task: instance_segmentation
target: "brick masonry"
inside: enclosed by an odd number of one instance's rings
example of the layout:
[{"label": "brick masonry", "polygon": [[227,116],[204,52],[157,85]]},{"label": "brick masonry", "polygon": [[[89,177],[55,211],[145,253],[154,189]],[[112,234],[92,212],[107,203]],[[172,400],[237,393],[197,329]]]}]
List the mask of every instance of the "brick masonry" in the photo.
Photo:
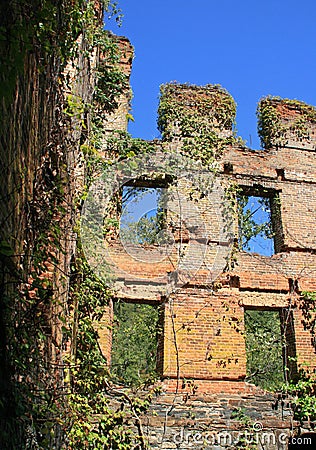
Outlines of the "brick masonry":
[{"label": "brick masonry", "polygon": [[[282,318],[287,310],[291,310],[291,320],[285,333],[289,355],[297,356],[297,365],[287,361],[291,376],[295,376],[300,365],[307,363],[312,367],[316,367],[316,357],[313,335],[306,322],[301,295],[301,291],[316,291],[316,234],[315,229],[316,195],[316,125],[312,119],[305,123],[307,133],[302,140],[288,130],[283,143],[261,151],[253,150],[239,144],[227,145],[218,161],[220,183],[224,186],[232,182],[252,192],[263,190],[277,193],[280,204],[278,217],[274,224],[277,236],[276,253],[270,257],[239,251],[234,254],[236,260],[233,266],[227,263],[227,243],[220,240],[215,230],[223,216],[223,206],[215,201],[216,215],[202,202],[196,202],[197,213],[206,226],[205,252],[203,261],[183,285],[176,284],[176,289],[164,290],[172,280],[172,274],[179,276],[179,229],[173,229],[174,247],[169,255],[157,263],[150,261],[150,255],[155,249],[147,247],[148,257],[137,258],[137,253],[128,251],[115,239],[109,240],[109,252],[120,272],[116,282],[117,296],[133,301],[160,304],[163,332],[159,344],[158,364],[163,387],[161,395],[153,402],[152,410],[144,420],[152,448],[202,448],[195,442],[180,442],[182,431],[229,431],[235,436],[246,425],[232,418],[233,408],[243,408],[253,422],[260,421],[264,431],[271,431],[277,441],[264,445],[265,449],[286,448],[286,444],[278,436],[284,431],[288,436],[293,428],[292,415],[286,401],[245,382],[246,372],[246,357],[244,331],[244,309],[248,307],[260,309],[279,309]],[[189,108],[194,107],[199,115],[199,102],[205,104],[212,101],[207,90],[181,86],[177,100]],[[291,123],[299,120],[302,113],[299,106],[293,107],[281,99],[271,103],[280,114],[282,122],[291,131]],[[173,141],[154,143],[159,151],[182,153],[182,141],[176,136]],[[183,224],[181,245],[185,252],[201,236],[188,231]],[[128,101],[122,101],[113,122],[124,128],[124,117],[128,111]],[[110,361],[110,331],[107,325],[104,333],[100,332],[100,342]],[[221,271],[212,277],[214,255],[222,252]],[[221,136],[230,136],[231,130],[223,129],[214,120],[214,130]],[[105,313],[105,324],[112,321],[112,312]],[[180,179],[177,186],[186,195],[186,188]],[[237,220],[235,216],[232,228],[236,240]],[[224,448],[220,445],[211,445],[207,448]],[[173,440],[176,432],[179,440]]]}]

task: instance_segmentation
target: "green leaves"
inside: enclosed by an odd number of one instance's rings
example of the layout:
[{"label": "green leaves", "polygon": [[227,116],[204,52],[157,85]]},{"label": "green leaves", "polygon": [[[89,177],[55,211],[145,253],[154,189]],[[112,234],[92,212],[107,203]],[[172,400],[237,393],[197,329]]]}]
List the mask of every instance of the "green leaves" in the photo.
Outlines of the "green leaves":
[{"label": "green leaves", "polygon": [[310,372],[307,367],[302,367],[299,371],[298,379],[287,384],[283,386],[283,390],[293,398],[292,402],[294,409],[294,416],[296,420],[315,420],[316,416],[316,381],[315,374]]},{"label": "green leaves", "polygon": [[[309,134],[306,126],[308,122],[316,122],[316,111],[315,107],[297,100],[285,99],[278,97],[269,96],[260,100],[257,108],[258,128],[258,132],[263,149],[269,149],[275,146],[283,146],[286,142],[286,135],[288,132],[295,133],[297,140],[309,139]],[[286,113],[286,110],[291,113]]]},{"label": "green leaves", "polygon": [[278,142],[281,138],[283,130],[280,115],[275,107],[270,104],[269,99],[265,99],[258,104],[257,112],[258,122],[258,134],[260,138],[262,147],[265,149],[269,149]]},{"label": "green leaves", "polygon": [[98,105],[100,110],[99,113],[100,115],[102,110],[104,113],[110,113],[117,109],[119,100],[121,94],[129,88],[128,79],[127,75],[124,74],[120,68],[116,67],[109,67],[105,65],[100,65],[97,70],[96,75],[96,86],[94,92],[94,100]]},{"label": "green leaves", "polygon": [[245,333],[247,361],[247,380],[265,389],[273,391],[281,388],[284,381],[284,375],[282,349],[282,342],[279,311],[267,311],[245,310]]},{"label": "green leaves", "polygon": [[14,252],[12,248],[9,243],[5,241],[1,241],[0,244],[0,259],[2,255],[3,256],[9,257],[14,255]]},{"label": "green leaves", "polygon": [[113,340],[111,370],[116,379],[128,385],[139,385],[150,379],[156,377],[156,363],[157,347],[158,325],[158,309],[154,306],[143,304],[120,303],[115,303],[114,314]]},{"label": "green leaves", "polygon": [[[294,417],[298,420],[302,421],[307,420],[316,420],[316,377],[315,368],[306,363],[300,365],[297,376],[283,387],[284,393],[291,394],[294,412]],[[305,330],[308,330],[310,334],[312,345],[316,346],[315,334],[316,330],[316,310],[315,306],[316,302],[316,292],[302,292],[302,296],[300,300],[300,308],[302,311],[303,317],[302,324]],[[295,359],[294,363],[297,363],[296,358]]]},{"label": "green leaves", "polygon": [[214,161],[222,152],[224,147],[231,144],[234,140],[232,133],[232,128],[234,124],[236,112],[236,105],[232,97],[221,87],[217,85],[207,85],[202,87],[192,85],[173,83],[162,85],[158,115],[158,128],[166,142],[176,138],[180,138],[183,144],[182,149],[185,153],[207,165],[211,166]]}]

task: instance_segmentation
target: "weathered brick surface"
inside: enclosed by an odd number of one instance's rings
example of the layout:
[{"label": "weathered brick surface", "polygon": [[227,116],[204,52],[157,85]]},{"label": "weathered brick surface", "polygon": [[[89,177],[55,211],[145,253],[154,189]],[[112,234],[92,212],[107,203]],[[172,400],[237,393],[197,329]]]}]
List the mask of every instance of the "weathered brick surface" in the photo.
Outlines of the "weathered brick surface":
[{"label": "weathered brick surface", "polygon": [[172,295],[165,304],[165,321],[164,328],[165,332],[164,367],[163,376],[175,377],[177,373],[177,366],[179,365],[180,378],[207,379],[243,379],[245,375],[245,345],[243,335],[243,309],[231,293],[220,293],[212,294],[208,289],[182,288],[176,295]]},{"label": "weathered brick surface", "polygon": [[[126,89],[124,93],[120,97],[117,101],[118,103],[118,108],[112,113],[107,115],[106,119],[104,122],[105,133],[105,137],[111,135],[111,132],[119,130],[120,131],[125,131],[127,127],[128,121],[127,115],[130,109],[131,93],[130,89]],[[120,68],[129,80],[131,70],[131,66],[134,55],[134,51],[132,46],[130,42],[127,38],[120,36],[113,36],[113,40],[115,41],[119,51],[120,60],[119,64]],[[104,58],[103,57],[102,53],[100,56],[101,65]]]},{"label": "weathered brick surface", "polygon": [[[315,342],[305,314],[301,291],[316,291],[316,234],[314,225],[316,213],[316,148],[315,123],[306,119],[305,138],[298,138],[291,128],[300,118],[302,113],[300,109],[279,100],[273,104],[280,114],[286,130],[284,142],[266,150],[256,151],[237,145],[228,145],[218,162],[220,183],[225,186],[232,182],[250,192],[264,190],[277,193],[280,204],[279,215],[275,221],[277,253],[269,257],[247,252],[235,252],[235,265],[227,264],[231,254],[226,250],[231,244],[228,236],[219,238],[218,229],[224,228],[225,216],[224,199],[216,198],[211,206],[203,199],[192,199],[194,209],[181,196],[188,197],[190,189],[187,179],[178,181],[179,196],[185,223],[169,228],[174,238],[174,247],[166,257],[157,262],[151,257],[160,249],[148,247],[144,250],[126,249],[113,238],[109,243],[109,253],[119,272],[116,284],[118,297],[139,302],[161,303],[161,325],[163,329],[158,346],[158,366],[163,382],[163,392],[152,405],[152,412],[145,419],[144,423],[152,448],[200,448],[196,442],[175,442],[174,435],[183,431],[227,431],[236,435],[245,425],[233,420],[231,414],[234,408],[244,407],[252,422],[260,421],[264,431],[273,432],[275,442],[262,445],[266,449],[286,448],[281,432],[289,435],[293,425],[287,402],[244,382],[246,374],[246,356],[244,332],[244,308],[278,309],[287,344],[287,356],[297,357],[297,365],[287,359],[290,376],[295,376],[299,365],[305,363],[316,366]],[[188,87],[179,91],[178,101],[200,114],[199,106],[213,102],[211,92]],[[178,124],[174,124],[173,140],[157,145],[167,152],[182,152],[181,135],[176,133]],[[176,200],[169,200],[167,216],[175,224],[178,216]],[[192,251],[191,273],[189,263],[180,270],[181,260],[179,249],[185,254]],[[211,118],[214,129],[222,138],[231,132]],[[202,242],[205,247],[201,263],[198,246],[194,247],[194,242]],[[193,218],[206,225],[203,231],[192,226]],[[238,224],[236,216],[231,230],[237,239]],[[209,445],[204,448],[219,449],[223,446]],[[110,338],[104,339],[104,345],[110,345]]]}]

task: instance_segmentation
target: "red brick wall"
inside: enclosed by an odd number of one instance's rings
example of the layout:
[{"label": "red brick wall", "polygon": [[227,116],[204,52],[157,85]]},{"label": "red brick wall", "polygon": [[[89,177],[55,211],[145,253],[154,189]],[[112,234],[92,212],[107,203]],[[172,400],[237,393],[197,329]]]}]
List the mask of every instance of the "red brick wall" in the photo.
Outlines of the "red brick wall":
[{"label": "red brick wall", "polygon": [[245,375],[245,344],[243,336],[243,308],[238,303],[232,292],[219,293],[213,294],[209,289],[189,287],[191,288],[183,288],[178,292],[170,297],[165,304],[165,328],[163,377],[175,377],[177,373],[177,364],[179,364],[180,378],[209,379],[243,379]]},{"label": "red brick wall", "polygon": [[[206,380],[243,380],[246,373],[246,358],[243,319],[244,306],[267,308],[294,309],[290,314],[293,318],[286,332],[289,353],[297,356],[299,364],[305,362],[316,366],[315,350],[310,330],[306,330],[300,306],[299,293],[304,290],[316,291],[316,234],[314,225],[316,213],[316,167],[315,150],[316,146],[315,125],[312,119],[305,124],[310,136],[304,140],[297,138],[290,128],[302,116],[302,111],[281,100],[273,103],[287,129],[283,146],[279,145],[267,150],[255,151],[237,144],[226,148],[218,162],[220,179],[223,186],[232,183],[252,189],[267,189],[271,192],[277,192],[280,203],[279,212],[274,219],[278,232],[277,250],[282,251],[270,257],[238,251],[234,256],[236,260],[233,266],[225,265],[224,243],[216,239],[216,227],[224,225],[214,219],[216,215],[202,200],[196,202],[196,213],[205,222],[209,240],[207,244],[203,263],[186,284],[166,296],[166,286],[178,263],[176,246],[167,259],[153,265],[149,253],[147,261],[139,261],[129,254],[114,240],[110,245],[111,256],[121,271],[117,288],[122,298],[146,299],[157,302],[163,301],[163,331],[159,346],[158,366],[163,378],[172,380],[187,378],[201,380],[201,387]],[[187,88],[181,90],[179,101],[185,101],[188,108],[193,107],[199,111],[198,104],[207,101],[209,93],[204,95],[202,89]],[[215,253],[222,253],[222,274],[213,284],[212,273]],[[166,151],[178,151],[182,145],[176,142],[162,144]],[[213,206],[221,217],[225,210],[216,201]],[[185,196],[187,187],[182,180],[178,186]],[[176,244],[180,243],[176,227],[173,231]],[[294,297],[292,290],[293,282],[297,288]],[[237,217],[232,230],[237,231]],[[186,233],[186,240],[190,243],[190,234]],[[214,131],[218,126],[214,122]]]}]

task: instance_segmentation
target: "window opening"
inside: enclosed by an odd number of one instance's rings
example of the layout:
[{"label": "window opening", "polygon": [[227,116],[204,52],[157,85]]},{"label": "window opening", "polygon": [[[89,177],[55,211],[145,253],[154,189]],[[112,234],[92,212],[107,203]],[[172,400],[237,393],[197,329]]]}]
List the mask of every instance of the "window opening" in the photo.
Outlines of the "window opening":
[{"label": "window opening", "polygon": [[247,363],[247,381],[267,390],[274,391],[281,388],[284,381],[283,343],[281,328],[280,310],[265,310],[245,309],[244,317],[245,323],[245,335]]},{"label": "window opening", "polygon": [[283,244],[282,237],[283,239],[280,209],[280,203],[278,195],[275,191],[262,189],[262,193],[257,189],[243,189],[237,198],[238,210],[238,241],[240,249],[249,252],[257,253],[266,256],[271,256],[276,252],[281,251]]},{"label": "window opening", "polygon": [[160,244],[164,236],[162,232],[164,226],[165,210],[163,206],[165,196],[166,188],[156,187],[145,187],[123,186],[122,195],[122,210],[120,222],[120,235],[121,241],[128,244],[149,245]]},{"label": "window opening", "polygon": [[159,332],[159,307],[155,305],[132,303],[118,301],[114,303],[114,313],[112,345],[111,370],[112,374],[117,381],[127,385],[137,386],[145,382],[149,382],[157,378],[157,352]]}]

